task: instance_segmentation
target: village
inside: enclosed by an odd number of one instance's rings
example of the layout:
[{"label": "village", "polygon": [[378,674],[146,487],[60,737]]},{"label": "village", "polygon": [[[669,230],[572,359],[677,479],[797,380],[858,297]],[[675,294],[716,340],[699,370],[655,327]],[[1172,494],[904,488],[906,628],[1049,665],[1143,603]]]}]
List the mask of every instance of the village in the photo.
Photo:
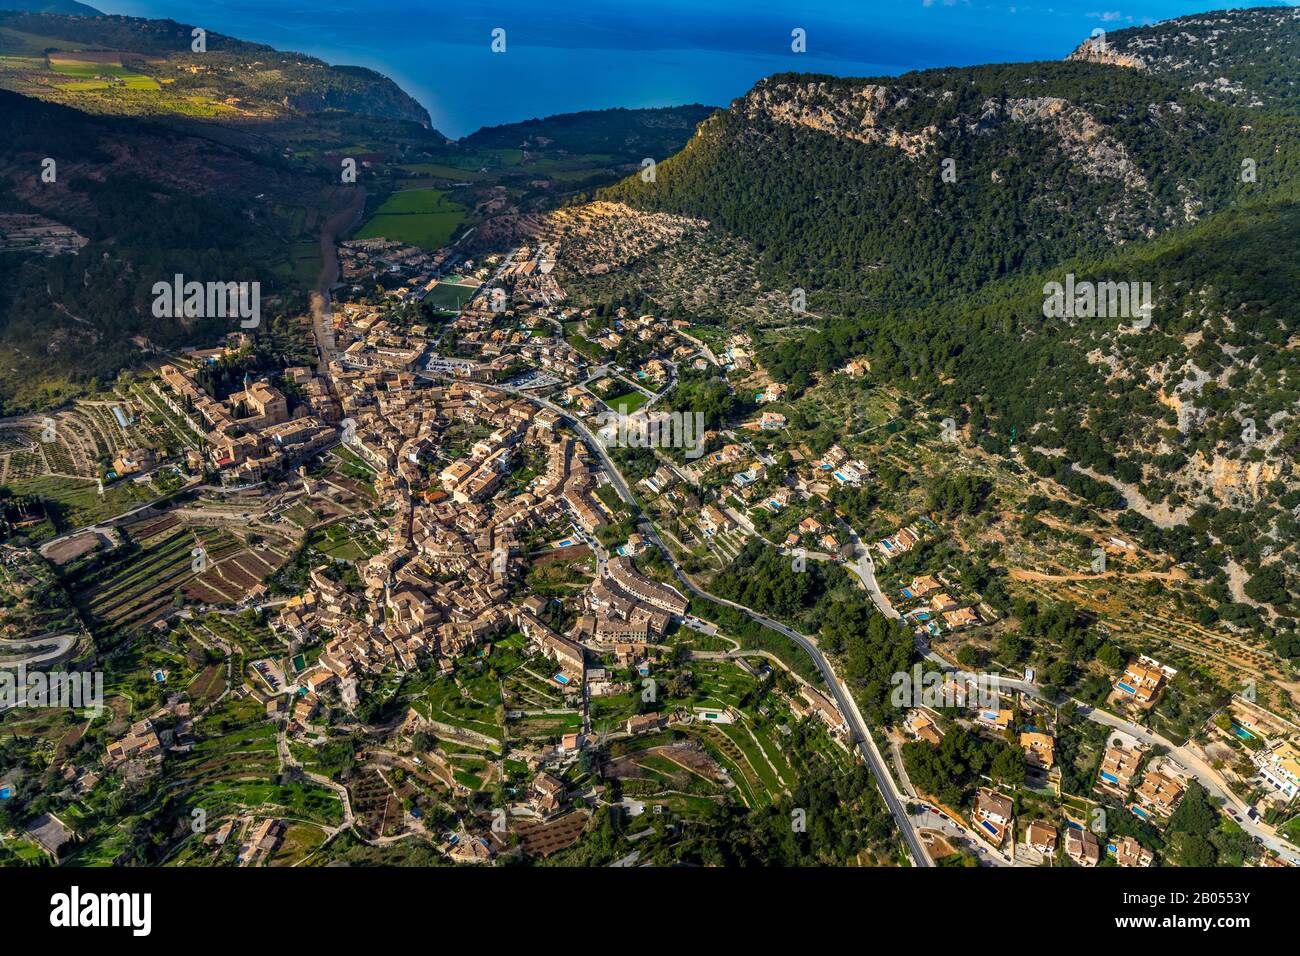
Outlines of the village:
[{"label": "village", "polygon": [[[1290,864],[1290,849],[1262,821],[1288,818],[1299,787],[1295,728],[1269,710],[1236,700],[1197,733],[1209,741],[1173,746],[1138,722],[1157,709],[1180,671],[1140,654],[1121,666],[1104,704],[1080,723],[1045,700],[1034,668],[1002,669],[991,698],[964,677],[1005,630],[1009,609],[955,565],[943,514],[921,508],[860,529],[841,504],[881,483],[881,460],[847,438],[817,445],[785,438],[802,412],[762,367],[752,336],[625,308],[576,308],[565,294],[563,237],[539,235],[507,252],[473,259],[379,240],[354,240],[342,246],[344,288],[315,328],[318,362],[249,370],[254,338],[234,331],[217,348],[181,350],[111,402],[61,415],[50,443],[20,431],[2,466],[92,468],[89,445],[109,445],[90,510],[131,486],[139,501],[133,513],[57,539],[42,550],[108,625],[144,629],[158,645],[142,678],[157,706],[117,713],[96,764],[64,768],[77,799],[94,802],[114,780],[141,785],[193,771],[216,720],[264,735],[270,750],[260,761],[311,788],[276,810],[241,802],[219,809],[186,858],[255,867],[310,857],[348,831],[370,846],[413,838],[460,864],[573,852],[600,807],[647,818],[645,852],[671,853],[689,819],[674,787],[759,807],[790,790],[797,753],[843,772],[879,745],[881,783],[926,857],[1018,866],[1153,866],[1171,816],[1202,781],[1255,840],[1258,865]],[[866,594],[945,678],[939,701],[911,700],[868,746],[853,710],[788,648],[758,652],[706,615],[718,611],[672,573],[718,576],[757,546],[797,574],[823,566]],[[693,410],[669,404],[679,384],[721,383],[731,415],[692,428]],[[929,776],[953,746],[994,754],[984,772],[949,792]],[[31,840],[55,856],[82,851],[74,824],[50,813],[30,825]],[[866,360],[852,359],[829,378],[834,388],[850,387],[871,374]],[[1095,763],[1084,788],[1068,768]],[[15,516],[39,529],[41,514]]]}]

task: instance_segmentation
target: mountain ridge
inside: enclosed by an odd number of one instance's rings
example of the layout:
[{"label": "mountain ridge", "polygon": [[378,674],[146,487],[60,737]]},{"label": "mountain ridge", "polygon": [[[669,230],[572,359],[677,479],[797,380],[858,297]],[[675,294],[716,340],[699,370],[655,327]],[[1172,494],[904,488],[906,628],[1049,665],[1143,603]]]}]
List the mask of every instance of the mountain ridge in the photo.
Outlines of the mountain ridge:
[{"label": "mountain ridge", "polygon": [[[414,122],[432,131],[428,111],[387,76],[365,67],[329,64],[317,58],[207,31],[204,51],[192,50],[194,26],[167,19],[153,20],[113,15],[87,17],[0,10],[0,44],[8,40],[9,52],[18,52],[27,59],[0,70],[0,84],[20,92],[94,111],[119,112],[134,105],[150,116],[175,114],[262,120],[289,113],[310,114],[334,109],[385,119]],[[125,69],[147,82],[119,84],[109,81],[107,89],[64,81],[49,54],[79,51],[120,52],[115,63],[106,63],[114,75]],[[49,39],[67,41],[66,50],[48,45]],[[26,47],[15,47],[15,36],[31,38]],[[192,105],[201,96],[201,112]]]}]

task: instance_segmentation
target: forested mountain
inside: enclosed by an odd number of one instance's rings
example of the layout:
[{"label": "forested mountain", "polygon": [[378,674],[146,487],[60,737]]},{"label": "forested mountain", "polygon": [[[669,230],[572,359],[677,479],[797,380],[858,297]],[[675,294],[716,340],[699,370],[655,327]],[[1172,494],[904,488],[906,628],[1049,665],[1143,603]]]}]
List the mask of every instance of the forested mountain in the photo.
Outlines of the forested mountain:
[{"label": "forested mountain", "polygon": [[[1058,474],[1105,508],[1123,507],[1139,495],[1175,508],[1204,506],[1230,517],[1217,531],[1251,556],[1296,539],[1294,457],[1300,446],[1300,333],[1293,304],[1300,294],[1300,114],[1286,103],[1300,21],[1292,11],[1265,10],[1201,17],[1110,35],[1110,56],[1078,56],[1068,62],[937,70],[875,80],[792,74],[771,77],[703,124],[682,153],[601,193],[603,198],[640,209],[708,220],[716,237],[738,239],[756,252],[760,276],[778,290],[805,289],[814,331],[771,342],[764,357],[770,373],[800,391],[856,355],[870,359],[873,380],[912,392],[938,419],[952,414],[990,453],[1010,455],[1013,441],[1036,469]],[[1214,36],[1215,68],[1243,82],[1273,55],[1292,64],[1280,83],[1258,88],[1267,105],[1249,106],[1200,88],[1190,70],[1127,62],[1128,34],[1173,50],[1184,34]],[[1072,274],[1079,283],[1151,283],[1150,323],[1137,314],[1046,317],[1047,290]],[[1124,486],[1123,492],[1069,470],[1071,462]]]},{"label": "forested mountain", "polygon": [[48,13],[81,16],[103,16],[102,12],[92,6],[72,0],[1,0],[0,9],[44,13]]},{"label": "forested mountain", "polygon": [[694,104],[685,106],[645,109],[612,109],[562,114],[510,124],[483,128],[461,140],[463,146],[478,148],[516,148],[555,151],[573,154],[608,154],[612,163],[639,163],[644,157],[659,158],[677,152],[690,137],[698,124],[713,112],[715,108]]},{"label": "forested mountain", "polygon": [[261,282],[264,310],[271,313],[273,297],[299,287],[289,269],[293,244],[313,241],[317,222],[335,202],[335,188],[295,171],[286,160],[231,148],[158,124],[127,117],[93,117],[72,109],[0,90],[0,213],[39,214],[74,230],[89,241],[79,252],[48,257],[0,251],[0,404],[8,410],[40,401],[42,385],[107,376],[140,360],[151,348],[205,342],[238,328],[231,320],[157,319],[152,313],[152,285],[180,273],[199,281]]},{"label": "forested mountain", "polygon": [[1099,49],[1099,41],[1085,42],[1073,56],[1112,62],[1128,61],[1127,66],[1172,78],[1189,89],[1227,104],[1252,107],[1300,107],[1300,10],[1292,7],[1269,7],[1244,10],[1226,10],[1184,17],[1174,21],[1112,32],[1104,37],[1105,51]]},{"label": "forested mountain", "polygon": [[193,26],[170,21],[116,16],[73,16],[0,10],[0,87],[93,112],[260,122],[332,111],[431,125],[427,111],[385,75],[357,66],[332,66],[316,58],[207,32],[204,51],[194,51]]},{"label": "forested mountain", "polygon": [[[1013,436],[1061,454],[1070,461],[1140,486],[1148,499],[1181,501],[1208,489],[1221,504],[1246,505],[1277,494],[1270,483],[1294,481],[1290,466],[1300,448],[1300,424],[1295,417],[1300,388],[1294,345],[1300,326],[1291,303],[1300,284],[1300,257],[1292,240],[1300,231],[1300,203],[1233,209],[1185,231],[1122,250],[1100,261],[1078,260],[1029,277],[997,283],[964,300],[918,311],[899,307],[837,320],[815,335],[777,348],[769,356],[769,368],[779,380],[797,381],[840,367],[849,357],[866,355],[880,380],[907,383],[929,406],[970,425],[973,438],[995,453],[1006,453]],[[1120,280],[1137,274],[1153,284],[1152,326],[1141,330],[1117,318],[1046,319],[1043,314],[1043,285],[1071,271],[1082,281]],[[1244,439],[1248,419],[1254,423],[1252,441]],[[1268,510],[1253,511],[1267,529]]]},{"label": "forested mountain", "polygon": [[[985,283],[1081,255],[1105,255],[1119,244],[1153,237],[1174,226],[1192,223],[1248,194],[1275,189],[1298,171],[1296,149],[1275,147],[1300,141],[1300,124],[1294,117],[1257,116],[1248,127],[1232,109],[1186,93],[1170,82],[1145,74],[1088,63],[1039,63],[924,72],[885,81],[784,74],[765,79],[730,109],[707,120],[682,152],[658,165],[653,182],[632,176],[601,195],[633,206],[705,218],[752,241],[777,280],[808,289],[810,300],[830,309],[887,301],[944,301],[973,292]],[[1259,157],[1259,182],[1247,185],[1239,177],[1243,157]]]}]

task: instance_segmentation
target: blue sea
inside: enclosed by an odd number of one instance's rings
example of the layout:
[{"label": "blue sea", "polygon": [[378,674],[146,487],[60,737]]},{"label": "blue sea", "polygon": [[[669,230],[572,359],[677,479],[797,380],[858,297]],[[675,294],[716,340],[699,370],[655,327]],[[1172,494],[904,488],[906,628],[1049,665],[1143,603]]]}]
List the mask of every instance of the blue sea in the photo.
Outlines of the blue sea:
[{"label": "blue sea", "polygon": [[[502,0],[493,3],[396,0],[321,0],[87,0],[106,13],[169,18],[228,35],[312,54],[333,63],[368,66],[389,75],[428,109],[435,127],[454,139],[484,126],[585,109],[660,106],[690,103],[725,106],[764,76],[787,70],[873,77],[938,66],[1062,58],[1096,29],[1114,30],[1231,5],[1218,0],[1107,0],[984,3],[977,0],[801,0]],[[792,30],[803,30],[807,52],[792,52]],[[492,33],[504,29],[505,52],[492,52]]]}]

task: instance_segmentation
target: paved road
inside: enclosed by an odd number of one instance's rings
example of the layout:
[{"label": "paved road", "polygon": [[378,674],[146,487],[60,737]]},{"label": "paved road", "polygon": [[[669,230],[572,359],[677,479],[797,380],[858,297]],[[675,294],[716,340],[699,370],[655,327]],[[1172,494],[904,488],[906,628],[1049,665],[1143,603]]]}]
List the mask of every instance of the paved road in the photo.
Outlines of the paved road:
[{"label": "paved road", "polygon": [[[1237,811],[1237,822],[1251,837],[1287,859],[1300,859],[1300,849],[1282,838],[1270,827],[1249,818],[1246,804],[1226,786],[1217,772],[1187,747],[1178,745],[1148,728],[1075,699],[1049,700],[1038,686],[1030,682],[997,675],[981,675],[989,677],[1000,692],[1019,692],[1054,705],[1069,701],[1078,706],[1080,715],[1096,723],[1121,731],[1151,747],[1159,746],[1176,762],[1196,778],[1209,793]],[[958,670],[920,643],[919,649],[924,657],[946,671]]]},{"label": "paved road", "polygon": [[[927,867],[933,865],[903,804],[904,798],[897,788],[864,720],[827,659],[811,638],[739,604],[711,595],[698,587],[681,571],[653,525],[648,520],[641,523],[639,530],[661,550],[678,580],[691,592],[703,598],[735,608],[759,623],[786,636],[805,649],[816,664],[851,730],[854,742],[868,765],[908,847],[916,866]],[[644,511],[608,454],[604,444],[579,420],[571,416],[566,410],[543,398],[504,386],[489,386],[495,389],[527,399],[563,416],[601,459],[612,484],[621,497],[639,513]],[[424,377],[437,378],[426,373]]]},{"label": "paved road", "polygon": [[1221,778],[1211,767],[1185,747],[1179,747],[1153,731],[1109,713],[1077,702],[1084,715],[1095,722],[1114,728],[1139,739],[1149,746],[1159,746],[1165,749],[1173,759],[1190,772],[1212,795],[1225,801],[1225,805],[1234,808],[1238,815],[1236,821],[1250,836],[1288,860],[1300,860],[1300,849],[1278,836],[1273,829],[1249,818],[1246,804],[1220,782]]},{"label": "paved road", "polygon": [[874,564],[869,547],[862,542],[855,530],[842,519],[837,516],[836,521],[841,530],[846,534],[858,557],[855,563],[846,563],[845,566],[859,577],[872,600],[882,614],[891,619],[901,620],[901,616],[893,607],[876,581]]},{"label": "paved road", "polygon": [[804,649],[816,664],[851,730],[855,744],[870,768],[886,804],[895,818],[916,865],[924,867],[932,864],[903,804],[904,798],[898,789],[855,703],[838,678],[828,660],[811,638],[744,606],[708,593],[695,585],[678,567],[651,524],[644,521],[639,528],[645,536],[655,542],[666,555],[676,578],[693,594],[740,611],[755,621],[791,639]]},{"label": "paved road", "polygon": [[[1239,823],[1248,834],[1284,857],[1300,859],[1300,850],[1278,837],[1275,832],[1248,818],[1246,805],[1221,782],[1221,778],[1205,763],[1184,747],[1180,747],[1148,729],[1105,711],[1074,701],[1080,708],[1081,714],[1094,722],[1123,731],[1141,740],[1149,746],[1161,746],[1179,763],[1196,777],[1210,793],[1222,799],[1237,810]],[[859,576],[879,610],[887,616],[896,619],[901,617],[881,591],[874,577],[874,566],[870,554],[851,527],[838,518],[837,523],[849,536],[861,556],[856,563],[844,565]],[[1030,682],[989,674],[1001,691],[1019,692],[1050,703],[1037,685]],[[918,650],[925,659],[945,670],[957,670],[952,665],[929,649],[922,639],[917,639]]]},{"label": "paved road", "polygon": [[[914,820],[905,812],[902,796],[851,696],[843,688],[828,661],[812,639],[750,609],[708,593],[697,587],[678,567],[653,525],[643,521],[640,531],[663,551],[676,577],[689,591],[706,599],[735,608],[757,622],[783,634],[805,649],[818,667],[853,732],[854,741],[869,766],[918,866],[933,866],[916,832]],[[1247,818],[1245,805],[1223,785],[1212,769],[1189,751],[1140,726],[1076,701],[1087,719],[1124,731],[1151,745],[1159,745],[1198,779],[1207,790],[1238,810],[1239,823],[1247,833],[1287,859],[1300,859],[1300,850],[1260,824]],[[492,386],[497,389],[535,402],[566,418],[601,459],[613,485],[623,499],[644,515],[638,502],[611,459],[604,446],[581,421],[570,416],[568,411],[541,397],[503,386]],[[840,521],[860,555],[857,562],[844,565],[857,574],[880,611],[894,620],[900,617],[877,584],[870,552],[849,526]],[[1038,699],[1047,700],[1037,685],[1021,680],[996,676],[999,689],[1023,692]],[[922,656],[946,670],[956,669],[918,642]]]}]

